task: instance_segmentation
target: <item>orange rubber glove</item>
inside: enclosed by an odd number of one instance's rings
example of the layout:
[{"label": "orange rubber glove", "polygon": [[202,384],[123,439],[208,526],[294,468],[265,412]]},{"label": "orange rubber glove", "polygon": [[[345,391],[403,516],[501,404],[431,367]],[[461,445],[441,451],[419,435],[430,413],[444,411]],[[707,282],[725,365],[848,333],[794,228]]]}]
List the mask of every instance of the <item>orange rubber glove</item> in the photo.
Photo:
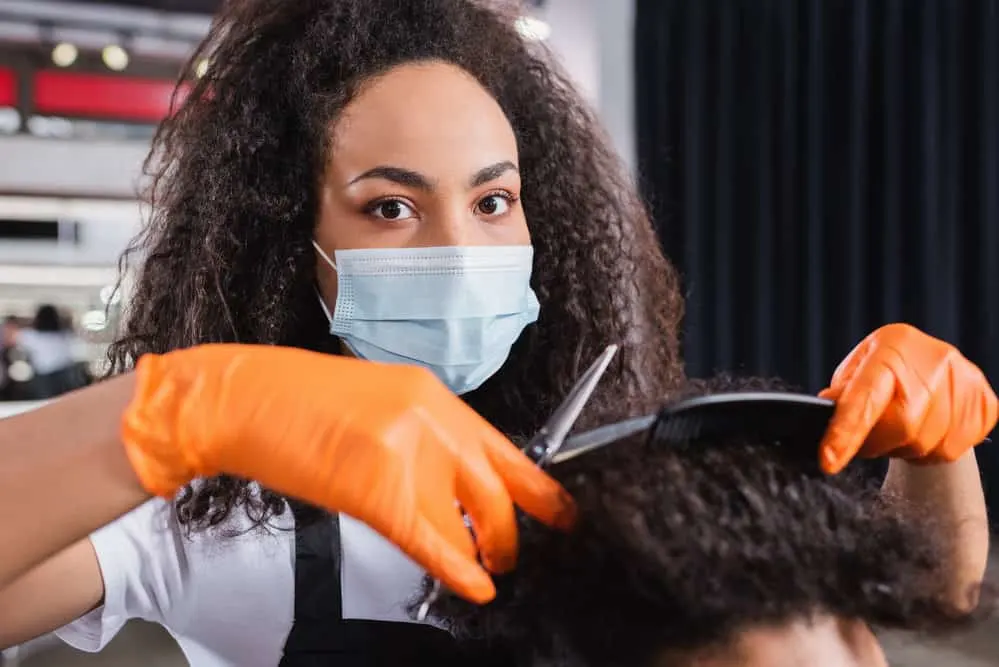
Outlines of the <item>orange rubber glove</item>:
[{"label": "orange rubber glove", "polygon": [[[151,493],[170,498],[191,479],[224,473],[260,482],[268,488],[365,521],[459,595],[480,603],[495,596],[493,581],[476,557],[493,573],[511,569],[518,549],[514,502],[540,520],[566,529],[575,517],[571,498],[511,443],[428,372],[416,367],[381,364],[287,348],[235,345],[206,345],[161,355],[145,355],[136,366],[137,390],[123,418],[122,437],[130,460],[142,484]],[[459,502],[474,523],[475,541],[463,522]]]},{"label": "orange rubber glove", "polygon": [[933,463],[953,461],[984,440],[997,423],[997,398],[981,370],[967,359],[954,347],[905,324],[889,324],[873,332],[852,351],[835,371],[830,386],[819,395],[837,401],[835,413],[819,449],[822,468],[829,474],[838,473],[857,455],[869,458],[888,456]]}]

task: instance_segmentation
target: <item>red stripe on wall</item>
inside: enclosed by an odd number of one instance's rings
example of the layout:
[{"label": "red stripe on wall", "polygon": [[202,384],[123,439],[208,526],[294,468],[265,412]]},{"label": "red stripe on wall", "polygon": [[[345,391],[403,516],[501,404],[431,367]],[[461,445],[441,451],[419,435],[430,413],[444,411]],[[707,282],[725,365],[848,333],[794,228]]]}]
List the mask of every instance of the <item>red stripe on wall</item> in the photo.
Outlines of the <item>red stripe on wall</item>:
[{"label": "red stripe on wall", "polygon": [[13,70],[0,67],[0,106],[16,106],[18,99],[18,92],[17,77]]},{"label": "red stripe on wall", "polygon": [[158,122],[170,114],[170,103],[175,83],[169,81],[50,71],[39,71],[34,78],[34,105],[36,112],[100,119]]}]

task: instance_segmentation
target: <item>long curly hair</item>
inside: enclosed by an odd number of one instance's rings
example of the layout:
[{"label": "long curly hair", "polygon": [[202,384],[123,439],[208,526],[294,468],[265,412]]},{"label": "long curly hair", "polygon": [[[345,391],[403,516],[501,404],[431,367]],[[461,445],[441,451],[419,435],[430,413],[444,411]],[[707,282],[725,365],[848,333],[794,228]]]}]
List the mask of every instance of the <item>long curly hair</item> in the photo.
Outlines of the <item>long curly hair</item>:
[{"label": "long curly hair", "polygon": [[[818,441],[732,438],[723,441],[678,443],[622,441],[551,468],[554,475],[578,501],[580,520],[575,531],[565,535],[523,517],[518,568],[497,580],[497,599],[482,607],[447,595],[431,607],[431,616],[451,629],[462,641],[487,642],[493,652],[511,652],[511,663],[527,667],[601,667],[694,664],[691,658],[726,648],[744,631],[825,617],[862,622],[874,627],[945,633],[974,625],[994,610],[995,590],[983,585],[980,605],[974,612],[955,608],[943,594],[947,551],[944,533],[921,513],[896,499],[886,500],[869,480],[850,472],[830,478],[820,472],[815,459]],[[720,377],[685,387],[675,395],[784,389],[781,384],[763,380]]]},{"label": "long curly hair", "polygon": [[[159,127],[147,164],[151,218],[123,258],[123,271],[140,264],[120,338],[110,346],[111,373],[126,371],[143,355],[214,342],[273,344],[337,353],[314,293],[316,258],[310,243],[317,220],[318,189],[331,153],[330,128],[363,82],[402,63],[433,60],[451,62],[470,73],[498,100],[517,136],[523,185],[522,200],[536,252],[533,283],[542,306],[540,320],[521,337],[502,371],[465,399],[498,429],[513,435],[537,429],[582,371],[608,342],[624,344],[615,366],[608,372],[587,419],[594,421],[602,408],[638,410],[660,398],[681,380],[678,332],[683,305],[676,274],[664,258],[642,201],[589,108],[545,51],[526,42],[516,30],[513,16],[470,0],[232,0],[223,9],[181,77],[190,93],[175,102],[176,112]],[[259,495],[244,481],[220,476],[187,489],[177,502],[181,521],[193,527],[219,524],[239,505],[258,523],[283,510],[285,499],[266,491]],[[212,63],[203,79],[193,75],[202,58]]]}]

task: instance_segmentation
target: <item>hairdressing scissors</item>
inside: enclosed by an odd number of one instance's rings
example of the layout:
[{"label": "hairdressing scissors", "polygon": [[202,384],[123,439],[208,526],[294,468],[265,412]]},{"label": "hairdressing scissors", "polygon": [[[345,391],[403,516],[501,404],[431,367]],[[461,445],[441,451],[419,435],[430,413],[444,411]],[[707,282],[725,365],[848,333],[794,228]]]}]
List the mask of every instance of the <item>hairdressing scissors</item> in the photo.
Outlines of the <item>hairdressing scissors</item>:
[{"label": "hairdressing scissors", "polygon": [[631,418],[587,431],[567,439],[562,444],[549,458],[548,464],[558,464],[566,461],[609,444],[652,429],[656,422],[662,418],[660,414],[654,414]]},{"label": "hairdressing scissors", "polygon": [[[574,384],[566,397],[540,429],[529,441],[522,451],[541,468],[553,462],[567,439],[569,433],[585,407],[599,382],[619,348],[618,344],[610,344]],[[431,605],[439,599],[441,592],[441,584],[439,580],[434,580],[433,585],[417,612],[416,616],[419,621],[425,620]],[[465,522],[467,527],[472,528],[466,515]]]}]

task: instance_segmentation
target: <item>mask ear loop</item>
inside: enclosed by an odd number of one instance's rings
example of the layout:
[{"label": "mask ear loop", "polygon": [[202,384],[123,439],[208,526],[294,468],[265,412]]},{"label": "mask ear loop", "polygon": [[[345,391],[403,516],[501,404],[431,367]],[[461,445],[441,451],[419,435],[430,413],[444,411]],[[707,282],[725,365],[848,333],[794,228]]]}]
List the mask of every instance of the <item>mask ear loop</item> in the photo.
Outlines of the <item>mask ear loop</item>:
[{"label": "mask ear loop", "polygon": [[[321,248],[317,242],[313,239],[311,242],[316,251],[336,273],[338,273],[338,269],[334,260]],[[332,325],[333,321],[333,315],[327,305],[317,285],[314,288],[322,309],[328,320]]]},{"label": "mask ear loop", "polygon": [[335,272],[338,272],[338,269],[334,260],[321,248],[317,242],[313,239],[311,242],[314,248],[317,252],[327,263]]}]

